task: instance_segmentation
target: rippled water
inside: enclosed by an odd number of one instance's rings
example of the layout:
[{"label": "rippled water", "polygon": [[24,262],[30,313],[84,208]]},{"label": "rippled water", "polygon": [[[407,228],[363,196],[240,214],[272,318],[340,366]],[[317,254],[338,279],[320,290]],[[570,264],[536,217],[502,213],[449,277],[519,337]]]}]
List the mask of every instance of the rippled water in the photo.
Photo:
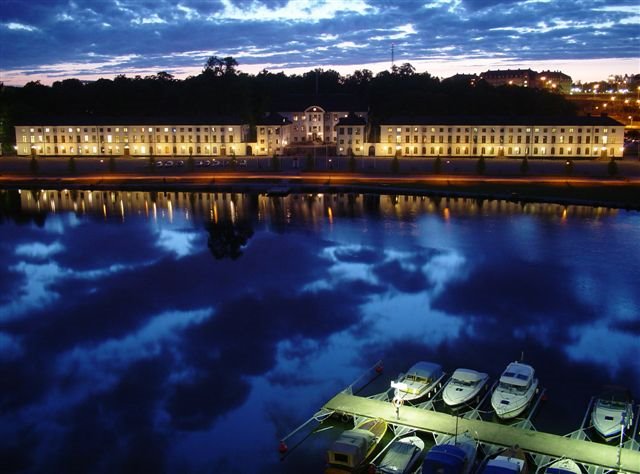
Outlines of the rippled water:
[{"label": "rippled water", "polygon": [[439,361],[449,373],[461,366],[487,371],[495,380],[509,361],[521,358],[533,365],[549,396],[534,419],[537,428],[563,434],[578,427],[589,400],[605,382],[624,383],[640,397],[640,213],[597,208],[405,196],[345,195],[303,195],[276,197],[236,194],[0,190],[0,407],[0,464],[10,472],[321,472],[328,434],[313,435],[284,462],[278,461],[277,441],[380,358],[386,366],[379,387],[418,360]]}]

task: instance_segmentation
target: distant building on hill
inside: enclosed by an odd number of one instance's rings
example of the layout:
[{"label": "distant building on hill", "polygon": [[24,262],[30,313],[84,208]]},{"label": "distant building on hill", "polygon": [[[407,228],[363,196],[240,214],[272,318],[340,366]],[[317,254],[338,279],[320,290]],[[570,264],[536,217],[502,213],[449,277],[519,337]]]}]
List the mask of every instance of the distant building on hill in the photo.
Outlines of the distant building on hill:
[{"label": "distant building on hill", "polygon": [[570,92],[572,81],[571,77],[559,71],[549,71],[537,72],[530,69],[510,69],[506,70],[489,70],[480,74],[479,78],[494,86],[502,86],[506,85],[541,89],[545,89],[563,94],[567,94]]}]

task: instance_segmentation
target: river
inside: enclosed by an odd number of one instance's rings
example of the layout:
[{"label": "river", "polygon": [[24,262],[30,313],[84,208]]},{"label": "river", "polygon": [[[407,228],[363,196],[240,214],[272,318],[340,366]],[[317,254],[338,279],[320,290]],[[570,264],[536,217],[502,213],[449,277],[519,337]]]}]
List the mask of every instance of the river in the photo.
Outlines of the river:
[{"label": "river", "polygon": [[313,436],[282,462],[277,457],[278,440],[313,414],[320,406],[380,359],[385,369],[378,383],[383,390],[393,377],[421,359],[440,363],[449,374],[460,366],[488,372],[495,381],[508,362],[523,359],[535,369],[548,397],[533,420],[536,428],[562,434],[578,428],[590,399],[606,383],[624,384],[640,398],[640,213],[614,209],[488,200],[357,194],[293,195],[282,197],[218,193],[26,190],[0,191],[0,435],[0,464],[5,472],[322,472],[328,434]]}]

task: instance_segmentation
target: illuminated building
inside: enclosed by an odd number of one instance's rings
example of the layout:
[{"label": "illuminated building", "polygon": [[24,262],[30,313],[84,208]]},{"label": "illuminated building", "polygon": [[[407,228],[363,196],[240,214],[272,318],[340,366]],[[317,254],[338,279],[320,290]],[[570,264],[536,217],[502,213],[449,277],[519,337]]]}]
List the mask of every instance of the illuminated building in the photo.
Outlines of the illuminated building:
[{"label": "illuminated building", "polygon": [[375,144],[376,156],[457,157],[475,157],[584,158],[614,158],[623,156],[624,125],[608,116],[543,117],[511,116],[499,117],[485,116],[444,116],[440,117],[396,117],[383,121],[380,126],[380,143]]},{"label": "illuminated building", "polygon": [[257,122],[256,127],[257,142],[255,147],[254,154],[263,156],[282,155],[284,149],[291,141],[291,134],[292,126],[290,120],[277,113],[272,113]]}]

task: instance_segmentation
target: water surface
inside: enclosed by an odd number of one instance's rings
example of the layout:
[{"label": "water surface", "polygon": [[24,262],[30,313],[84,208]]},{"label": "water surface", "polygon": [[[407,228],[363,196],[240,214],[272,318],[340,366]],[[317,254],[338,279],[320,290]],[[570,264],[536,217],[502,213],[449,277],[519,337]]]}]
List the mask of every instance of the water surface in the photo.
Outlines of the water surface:
[{"label": "water surface", "polygon": [[606,382],[622,383],[640,395],[640,249],[640,213],[599,208],[407,196],[345,195],[300,195],[281,197],[236,194],[22,190],[0,192],[0,376],[4,384],[0,397],[0,464],[12,472],[243,472],[322,472],[328,434],[314,436],[282,463],[277,459],[277,441],[378,360],[383,359],[386,373],[376,382],[382,390],[391,378],[420,359],[441,363],[449,374],[459,366],[485,371],[495,379],[509,361],[522,358],[534,366],[548,397],[534,420],[537,428],[563,434],[578,427],[589,400]]}]

